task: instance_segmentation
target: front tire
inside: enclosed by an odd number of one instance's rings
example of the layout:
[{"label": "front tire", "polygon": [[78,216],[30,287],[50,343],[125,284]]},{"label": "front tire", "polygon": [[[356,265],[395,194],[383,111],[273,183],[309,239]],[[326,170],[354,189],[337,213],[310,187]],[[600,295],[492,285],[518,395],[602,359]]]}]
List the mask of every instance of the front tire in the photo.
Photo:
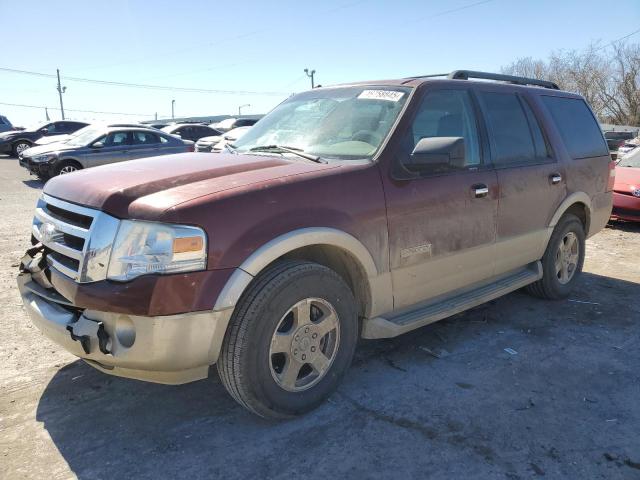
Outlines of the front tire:
[{"label": "front tire", "polygon": [[29,142],[24,140],[21,140],[12,145],[12,153],[14,157],[18,158],[23,151],[29,148],[33,145]]},{"label": "front tire", "polygon": [[53,176],[63,175],[65,174],[74,173],[74,172],[82,169],[81,165],[74,161],[69,160],[65,160],[57,164],[53,169]]},{"label": "front tire", "polygon": [[305,413],[317,407],[329,397],[337,387],[351,363],[358,337],[357,309],[352,292],[342,278],[332,270],[316,263],[301,261],[284,261],[275,264],[257,277],[237,306],[226,333],[217,367],[222,383],[236,401],[254,413],[266,418],[288,418]]},{"label": "front tire", "polygon": [[527,291],[535,296],[546,299],[562,299],[569,296],[582,271],[585,251],[585,234],[584,227],[579,218],[572,214],[566,214],[560,220],[553,231],[542,260],[543,278],[526,287]]}]

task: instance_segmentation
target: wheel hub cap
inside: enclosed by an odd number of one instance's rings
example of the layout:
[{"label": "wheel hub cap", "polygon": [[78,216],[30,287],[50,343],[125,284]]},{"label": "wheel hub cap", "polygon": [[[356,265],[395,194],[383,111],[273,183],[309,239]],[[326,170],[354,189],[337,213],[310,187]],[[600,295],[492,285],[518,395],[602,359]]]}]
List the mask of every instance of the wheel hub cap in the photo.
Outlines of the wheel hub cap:
[{"label": "wheel hub cap", "polygon": [[313,325],[300,327],[295,333],[293,341],[292,341],[290,353],[297,361],[303,363],[307,362],[312,363],[320,349],[320,340],[321,340],[317,327]]}]

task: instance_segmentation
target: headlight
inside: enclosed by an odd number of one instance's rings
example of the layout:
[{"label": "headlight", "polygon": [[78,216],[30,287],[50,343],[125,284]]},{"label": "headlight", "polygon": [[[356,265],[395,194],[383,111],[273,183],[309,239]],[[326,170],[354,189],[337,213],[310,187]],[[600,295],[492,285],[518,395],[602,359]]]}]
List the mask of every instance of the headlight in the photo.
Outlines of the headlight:
[{"label": "headlight", "polygon": [[38,155],[30,158],[35,163],[41,163],[48,162],[57,158],[57,154],[46,154],[42,155]]},{"label": "headlight", "polygon": [[120,224],[110,259],[107,277],[112,280],[127,281],[142,275],[155,273],[162,274],[202,270],[206,268],[206,236],[203,230],[197,227],[185,226],[139,221],[122,220]]}]

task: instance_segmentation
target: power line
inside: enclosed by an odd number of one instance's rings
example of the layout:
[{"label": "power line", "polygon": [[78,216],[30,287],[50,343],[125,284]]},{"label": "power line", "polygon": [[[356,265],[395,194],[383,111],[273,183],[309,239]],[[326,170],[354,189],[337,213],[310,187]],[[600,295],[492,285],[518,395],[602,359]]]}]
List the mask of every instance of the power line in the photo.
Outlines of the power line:
[{"label": "power line", "polygon": [[[115,112],[105,111],[82,110],[76,109],[66,109],[66,111],[82,113],[108,114],[120,115],[133,116],[145,116],[152,117],[152,114],[134,113]],[[57,110],[57,107],[19,104],[0,102],[0,105],[9,106],[31,108],[43,109],[45,108],[53,110]]]},{"label": "power line", "polygon": [[492,2],[494,0],[484,0],[478,1],[473,3],[450,9],[439,12],[434,14],[419,18],[410,23],[423,21],[423,20],[436,18],[442,16],[478,6],[484,4]]},{"label": "power line", "polygon": [[632,32],[624,36],[614,40],[596,49],[595,51],[598,51],[606,48],[613,45],[618,42],[619,42],[639,33],[640,33],[640,29],[637,30]]},{"label": "power line", "polygon": [[[265,91],[231,90],[205,89],[201,88],[181,87],[132,83],[115,81],[66,76],[62,76],[63,80],[70,81],[124,87],[170,91],[174,91],[198,93],[219,94],[248,95],[256,95],[279,96],[287,95],[287,92]],[[55,74],[15,69],[4,67],[0,67],[0,71],[10,73],[28,75],[49,78],[56,78]]]}]

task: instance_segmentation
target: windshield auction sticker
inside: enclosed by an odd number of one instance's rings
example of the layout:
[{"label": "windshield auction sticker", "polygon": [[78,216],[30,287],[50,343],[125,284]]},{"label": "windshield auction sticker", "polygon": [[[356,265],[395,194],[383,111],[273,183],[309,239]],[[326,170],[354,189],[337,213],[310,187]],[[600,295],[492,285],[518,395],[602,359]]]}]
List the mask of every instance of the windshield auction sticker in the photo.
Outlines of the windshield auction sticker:
[{"label": "windshield auction sticker", "polygon": [[396,102],[400,100],[404,94],[404,92],[395,91],[391,90],[364,90],[358,95],[358,99],[384,100]]}]

